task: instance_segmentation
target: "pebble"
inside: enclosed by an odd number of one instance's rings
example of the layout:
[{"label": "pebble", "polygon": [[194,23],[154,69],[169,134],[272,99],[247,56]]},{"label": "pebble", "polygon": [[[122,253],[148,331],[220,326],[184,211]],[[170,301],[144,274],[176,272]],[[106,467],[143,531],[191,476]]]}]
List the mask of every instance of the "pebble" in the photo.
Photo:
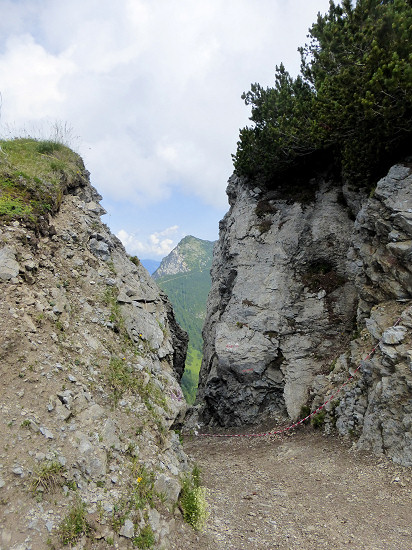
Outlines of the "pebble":
[{"label": "pebble", "polygon": [[54,439],[54,437],[51,431],[48,429],[44,427],[40,427],[40,432],[48,439]]},{"label": "pebble", "polygon": [[126,519],[126,520],[120,531],[120,535],[127,538],[132,538],[134,535],[134,525],[132,521],[128,519]]}]

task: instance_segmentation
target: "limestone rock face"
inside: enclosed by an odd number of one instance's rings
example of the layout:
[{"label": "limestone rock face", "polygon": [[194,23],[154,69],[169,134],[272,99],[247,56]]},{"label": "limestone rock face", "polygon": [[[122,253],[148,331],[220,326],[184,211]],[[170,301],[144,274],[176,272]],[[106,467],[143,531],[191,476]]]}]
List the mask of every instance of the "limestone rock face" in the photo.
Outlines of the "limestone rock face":
[{"label": "limestone rock face", "polygon": [[[275,425],[278,418],[286,414],[292,421],[298,418],[304,405],[314,410],[325,402],[355,373],[355,377],[326,408],[327,413],[323,420],[327,432],[336,427],[339,433],[357,437],[359,447],[385,453],[401,464],[412,465],[411,419],[412,415],[411,319],[412,277],[412,180],[410,164],[400,164],[391,168],[387,176],[379,181],[370,197],[319,177],[311,197],[295,198],[250,187],[235,177],[230,178],[227,190],[231,207],[220,226],[220,238],[216,247],[212,271],[212,285],[203,335],[205,346],[195,418],[208,425],[239,426],[270,420]],[[364,361],[374,347],[376,352]]]},{"label": "limestone rock face", "polygon": [[325,179],[321,180],[312,202],[305,204],[290,201],[279,196],[249,189],[242,181],[234,177],[229,182],[228,192],[231,202],[231,209],[222,222],[212,268],[212,289],[209,297],[207,317],[204,329],[204,359],[201,372],[199,399],[203,406],[202,419],[208,423],[222,425],[241,425],[274,418],[287,412],[292,419],[298,418],[301,407],[307,402],[308,389],[315,375],[327,366],[334,353],[340,349],[351,331],[356,297],[355,287],[346,277],[345,264],[353,227],[349,210],[338,194],[338,190]]},{"label": "limestone rock face", "polygon": [[[374,195],[365,202],[355,222],[353,244],[349,254],[349,267],[356,263],[355,280],[359,298],[358,318],[362,328],[361,337],[353,341],[344,358],[349,368],[361,367],[355,384],[344,388],[340,403],[332,409],[326,419],[327,426],[335,424],[340,433],[358,437],[358,447],[386,454],[396,462],[408,466],[412,466],[412,336],[411,332],[412,326],[412,177],[410,165],[397,165],[392,167],[387,176],[378,182]],[[316,404],[325,399],[332,388],[343,381],[348,371],[338,360],[333,372],[319,383],[323,387],[315,398]],[[361,360],[377,345],[376,353],[367,361]]]}]

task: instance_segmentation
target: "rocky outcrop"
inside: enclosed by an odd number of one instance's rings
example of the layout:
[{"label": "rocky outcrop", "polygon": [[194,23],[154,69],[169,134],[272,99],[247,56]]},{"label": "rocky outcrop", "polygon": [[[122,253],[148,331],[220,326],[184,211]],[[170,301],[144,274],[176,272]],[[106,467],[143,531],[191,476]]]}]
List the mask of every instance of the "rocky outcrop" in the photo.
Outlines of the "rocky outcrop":
[{"label": "rocky outcrop", "polygon": [[98,203],[100,197],[90,185],[79,158],[77,171],[85,176],[66,188],[59,211],[49,221],[49,231],[42,226],[42,234],[18,221],[3,224],[0,230],[0,366],[1,370],[0,539],[0,548],[44,548],[47,540],[54,547],[61,547],[63,529],[75,507],[84,515],[84,530],[79,545],[86,548],[86,535],[95,548],[132,548],[142,530],[153,533],[155,547],[171,547],[180,517],[175,505],[180,491],[180,477],[190,467],[176,434],[168,429],[186,407],[178,381],[184,366],[187,336],[176,323],[170,304],[143,267],[132,262],[119,241],[99,219],[104,211]]},{"label": "rocky outcrop", "polygon": [[[385,333],[405,308],[412,297],[411,239],[412,179],[410,165],[402,164],[392,168],[387,177],[379,182],[372,197],[341,187],[326,176],[320,176],[299,193],[282,190],[268,192],[248,185],[234,176],[229,180],[228,191],[231,208],[220,225],[220,238],[215,251],[207,316],[203,334],[205,343],[197,409],[200,420],[208,425],[239,426],[287,416],[295,421],[308,406],[314,409],[327,399],[330,390],[349,376],[368,345],[374,345],[383,332],[386,336],[369,366],[370,376],[354,388],[349,385],[339,406],[330,404],[326,423],[334,424],[341,433],[358,433],[360,446],[383,450],[399,462],[408,463],[411,459],[409,424],[412,374],[409,364],[409,317],[406,312],[399,327]],[[367,332],[358,340],[356,331],[364,327]],[[388,394],[397,402],[389,406]]]},{"label": "rocky outcrop", "polygon": [[243,425],[287,414],[294,419],[298,417],[302,406],[307,400],[307,391],[315,375],[327,368],[337,350],[342,349],[352,331],[356,294],[354,286],[346,277],[345,260],[350,245],[353,224],[350,211],[331,182],[324,178],[310,203],[292,202],[274,193],[266,194],[258,189],[251,190],[245,183],[233,176],[227,188],[232,207],[221,224],[219,242],[215,252],[212,270],[212,284],[203,336],[205,341],[199,398],[204,404],[202,418],[208,423],[223,425]]},{"label": "rocky outcrop", "polygon": [[[341,399],[327,407],[328,413],[325,418],[327,431],[334,425],[341,434],[348,434],[357,439],[358,447],[380,453],[385,453],[398,463],[412,467],[412,302],[412,178],[410,165],[402,164],[393,167],[385,178],[379,181],[373,196],[365,202],[355,221],[353,243],[349,255],[349,268],[353,273],[359,297],[358,317],[361,334],[359,338],[354,339],[346,353],[338,357],[329,376],[317,378],[313,392],[315,406],[328,397],[336,386],[343,382],[347,375],[360,365],[355,384],[345,386]],[[376,345],[376,351],[372,358],[362,361]]]}]

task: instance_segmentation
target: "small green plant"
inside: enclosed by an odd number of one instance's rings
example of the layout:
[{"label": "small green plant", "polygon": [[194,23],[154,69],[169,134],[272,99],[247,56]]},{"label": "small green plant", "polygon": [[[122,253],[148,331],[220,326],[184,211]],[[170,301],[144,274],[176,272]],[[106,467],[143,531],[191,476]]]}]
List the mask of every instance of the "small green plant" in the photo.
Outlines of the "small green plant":
[{"label": "small green plant", "polygon": [[133,539],[134,546],[138,548],[143,550],[152,548],[155,543],[155,537],[151,525],[145,525],[140,531],[139,535]]},{"label": "small green plant", "polygon": [[29,419],[25,419],[21,424],[21,427],[25,428],[29,428],[31,424],[30,420]]},{"label": "small green plant", "polygon": [[303,405],[301,408],[300,412],[300,416],[298,416],[302,419],[305,418],[310,415],[311,411],[310,407],[307,405]]},{"label": "small green plant", "polygon": [[63,545],[74,544],[81,536],[90,532],[90,527],[87,521],[86,514],[86,504],[79,499],[73,504],[68,513],[62,521],[59,527],[59,538]]},{"label": "small green plant", "polygon": [[133,494],[133,503],[135,509],[143,509],[148,504],[153,506],[154,504],[155,493],[153,489],[155,480],[155,476],[153,472],[148,471],[144,465],[139,465],[137,468],[133,467],[133,473],[136,480],[136,485]]},{"label": "small green plant", "polygon": [[269,202],[268,200],[263,199],[258,202],[256,207],[255,210],[255,214],[259,217],[263,217],[267,215],[268,214],[273,214],[277,212],[277,207]]},{"label": "small green plant", "polygon": [[135,461],[132,466],[132,475],[134,479],[133,484],[129,487],[129,491],[115,504],[112,519],[112,526],[115,531],[118,531],[128,517],[133,518],[136,510],[142,510],[148,505],[154,509],[158,495],[154,491],[155,476],[153,472],[149,472],[144,465],[137,465]]},{"label": "small green plant", "polygon": [[65,329],[63,324],[61,320],[58,317],[55,322],[56,331],[57,329],[60,332],[64,332]]},{"label": "small green plant", "polygon": [[138,380],[132,368],[123,359],[113,356],[110,360],[106,373],[107,380],[111,388],[113,400],[115,407],[126,391],[130,391],[137,390],[138,386]]},{"label": "small green plant", "polygon": [[327,414],[325,410],[321,410],[321,411],[314,415],[311,421],[312,425],[315,429],[320,428],[324,425],[326,414]]},{"label": "small green plant", "polygon": [[65,468],[56,460],[53,461],[46,461],[39,465],[34,471],[32,475],[31,486],[33,494],[40,492],[51,492],[63,484],[62,474]]},{"label": "small green plant", "polygon": [[184,520],[196,530],[199,531],[203,530],[209,516],[209,509],[206,497],[206,488],[201,486],[200,473],[199,467],[195,466],[190,474],[186,475],[182,481],[182,489],[179,501]]},{"label": "small green plant", "polygon": [[117,288],[113,286],[108,286],[105,291],[103,296],[103,300],[106,305],[110,308],[110,313],[109,320],[114,326],[114,331],[120,334],[128,344],[130,342],[130,338],[127,332],[125,325],[124,320],[121,314],[120,307],[117,298],[119,292]]}]

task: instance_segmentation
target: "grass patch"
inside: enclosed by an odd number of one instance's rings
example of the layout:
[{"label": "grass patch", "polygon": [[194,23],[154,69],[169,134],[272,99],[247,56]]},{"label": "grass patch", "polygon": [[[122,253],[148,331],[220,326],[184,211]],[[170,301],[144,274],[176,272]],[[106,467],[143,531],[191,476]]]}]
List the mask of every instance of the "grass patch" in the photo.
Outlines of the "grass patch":
[{"label": "grass patch", "polygon": [[10,140],[0,140],[0,222],[7,223],[13,220],[21,220],[31,227],[44,226],[49,213],[53,214],[58,211],[63,195],[67,188],[77,185],[84,185],[86,178],[83,163],[80,157],[67,147],[55,141],[39,141],[29,138],[21,138]]},{"label": "grass patch", "polygon": [[149,549],[153,547],[155,543],[155,537],[151,526],[146,524],[140,531],[139,535],[133,539],[134,546],[140,549]]},{"label": "grass patch", "polygon": [[58,487],[62,486],[63,482],[62,475],[64,468],[58,461],[47,461],[38,466],[32,474],[31,487],[33,493],[42,492],[42,493],[55,491],[54,490]]},{"label": "grass patch", "polygon": [[105,290],[103,297],[103,302],[110,308],[110,312],[109,321],[114,325],[114,331],[120,334],[124,339],[127,343],[131,343],[131,341],[125,325],[125,323],[120,310],[120,306],[117,299],[119,292],[116,286],[108,286]]},{"label": "grass patch", "polygon": [[134,369],[132,365],[128,364],[125,358],[119,358],[113,355],[105,372],[107,381],[112,392],[112,400],[115,407],[125,394],[139,394],[146,407],[151,414],[161,433],[165,430],[161,417],[157,412],[155,406],[156,405],[162,408],[167,412],[168,408],[166,400],[163,393],[159,387],[150,380],[145,384],[144,378],[141,372]]},{"label": "grass patch", "polygon": [[73,545],[83,534],[88,534],[91,530],[86,517],[87,512],[85,503],[79,500],[73,504],[68,513],[62,521],[59,527],[59,538],[63,545]]}]

